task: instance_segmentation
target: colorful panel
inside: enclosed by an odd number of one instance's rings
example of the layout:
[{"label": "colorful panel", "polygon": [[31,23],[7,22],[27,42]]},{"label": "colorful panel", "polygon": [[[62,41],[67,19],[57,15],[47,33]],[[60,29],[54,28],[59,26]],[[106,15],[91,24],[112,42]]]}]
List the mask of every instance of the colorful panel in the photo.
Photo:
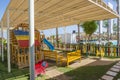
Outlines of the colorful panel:
[{"label": "colorful panel", "polygon": [[[20,47],[29,47],[29,40],[18,40],[18,43]],[[40,44],[38,40],[35,40],[35,46],[40,46]]]},{"label": "colorful panel", "polygon": [[14,34],[17,35],[29,35],[29,32],[28,31],[18,30],[14,30]]},{"label": "colorful panel", "polygon": [[[18,36],[17,34],[16,39],[19,40],[29,40],[29,36],[25,35],[22,35]],[[37,40],[37,37],[34,39]]]},{"label": "colorful panel", "polygon": [[[18,30],[14,30],[14,34],[17,35],[29,35],[29,32],[28,31]],[[36,30],[35,33],[36,34],[37,34]]]}]

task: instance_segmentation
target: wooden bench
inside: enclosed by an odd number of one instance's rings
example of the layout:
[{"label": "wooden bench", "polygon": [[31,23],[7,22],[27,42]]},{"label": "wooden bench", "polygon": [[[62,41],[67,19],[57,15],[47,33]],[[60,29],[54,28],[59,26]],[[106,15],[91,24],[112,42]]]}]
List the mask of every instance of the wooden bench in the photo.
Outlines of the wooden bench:
[{"label": "wooden bench", "polygon": [[81,62],[81,52],[82,51],[78,50],[73,52],[67,53],[67,56],[66,57],[62,57],[61,59],[61,63],[62,63],[66,62],[68,67],[69,65],[69,63],[74,61],[80,59]]},{"label": "wooden bench", "polygon": [[59,60],[60,60],[61,56],[61,55],[57,53],[57,51],[44,50],[43,52],[44,54],[44,59],[46,59],[55,60],[56,62],[57,65]]}]

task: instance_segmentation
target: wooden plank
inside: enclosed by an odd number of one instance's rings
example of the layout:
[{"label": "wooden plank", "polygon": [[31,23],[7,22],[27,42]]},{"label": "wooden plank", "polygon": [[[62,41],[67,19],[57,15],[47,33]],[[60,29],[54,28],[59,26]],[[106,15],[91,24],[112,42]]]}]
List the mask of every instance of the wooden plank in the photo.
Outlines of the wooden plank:
[{"label": "wooden plank", "polygon": [[[61,3],[59,2],[55,5],[57,6],[53,5],[50,7],[46,9],[41,9],[40,7],[40,9],[42,13],[42,17],[45,17],[49,15],[50,17],[51,13],[52,13],[56,14],[54,13],[58,11],[66,8],[72,6],[76,6],[73,4],[80,3],[83,1],[81,0],[66,0],[67,2],[62,1]],[[60,6],[60,5],[64,5],[65,6]],[[52,8],[52,9],[49,8],[53,7]],[[59,3],[59,7],[58,5]],[[63,2],[64,2],[64,3],[63,4]],[[39,12],[40,12],[40,11],[39,10]],[[61,12],[62,11],[60,11],[60,12]],[[39,15],[38,14],[38,16],[39,16]],[[37,16],[36,15],[36,17],[37,17]]]},{"label": "wooden plank", "polygon": [[[90,17],[89,15],[95,15],[96,13],[100,13],[101,12],[101,10],[96,10],[95,12],[93,12],[94,11],[94,9],[96,9],[96,8],[93,8],[93,11],[92,11],[92,9],[89,11],[86,10],[87,11],[81,12],[81,13],[80,12],[77,14],[73,16],[67,16],[67,17],[71,17],[66,19],[70,19],[71,18],[72,19],[72,18],[77,18],[79,16],[81,17],[77,19],[80,20],[80,18],[84,18],[84,17]],[[54,22],[65,21],[65,17],[63,16],[63,17],[60,17],[63,18],[63,20],[60,20],[60,18],[57,18],[47,22],[45,22],[45,23],[54,23]],[[39,24],[42,24],[42,23],[39,23]],[[91,12],[91,13],[88,13]],[[85,16],[84,15],[85,15]],[[83,17],[84,16],[84,17]],[[44,24],[44,23],[43,24]]]},{"label": "wooden plank", "polygon": [[[67,26],[67,25],[74,25],[74,24],[77,24],[80,23],[80,21],[77,21],[75,22],[75,21],[69,21],[69,22],[64,21],[64,23],[62,22],[61,23],[56,23],[57,24],[49,25],[49,26],[44,26],[44,27],[40,26],[40,29],[50,29],[50,28],[60,27],[61,24],[62,26]],[[99,20],[99,19],[102,19],[101,17],[105,17],[106,15],[105,16],[102,15],[102,16],[100,16],[98,15],[99,17],[94,17],[93,19],[90,18],[85,18],[83,20],[81,19],[81,22],[87,21],[86,20],[93,20],[94,19],[94,20]],[[107,17],[111,16],[108,14]],[[39,28],[38,26],[37,28]],[[66,23],[65,22],[66,22]]]},{"label": "wooden plank", "polygon": [[[61,15],[63,15],[71,12],[79,9],[85,7],[89,5],[90,4],[86,4],[86,2],[79,2],[81,3],[77,3],[68,7],[64,8],[66,7],[63,8],[62,6],[63,9],[62,9],[50,14],[47,14],[43,15],[43,18],[42,16],[37,18],[37,19],[41,19],[41,21],[48,20],[50,18],[54,18],[55,16],[55,18]],[[46,13],[49,13],[47,10]],[[79,6],[82,5],[84,6]],[[37,17],[37,16],[36,15],[36,17]]]},{"label": "wooden plank", "polygon": [[[56,26],[67,25],[75,24],[81,21],[79,20],[83,20],[82,21],[95,19],[97,20],[111,18],[117,17],[119,15],[117,15],[107,6],[107,8],[105,8],[106,6],[107,5],[102,2],[102,0],[99,0],[97,4],[95,1],[96,0],[35,0],[35,22],[37,27],[40,26],[41,28],[41,29],[52,28]],[[28,12],[28,4],[27,0],[11,0],[11,1],[6,11],[10,9],[17,9],[15,10],[10,12],[10,17],[11,21],[10,25],[14,26],[22,22],[28,22],[28,14],[21,11],[23,11]],[[4,16],[3,16],[2,20],[5,22],[4,25],[5,27],[6,25],[6,15],[5,15],[8,12],[5,12]],[[20,12],[18,11],[19,9],[20,11]],[[105,14],[100,14],[103,13]],[[100,15],[101,17],[98,16]],[[109,13],[109,17],[108,15]],[[92,15],[94,16],[91,16]],[[42,24],[42,27],[41,26]]]}]

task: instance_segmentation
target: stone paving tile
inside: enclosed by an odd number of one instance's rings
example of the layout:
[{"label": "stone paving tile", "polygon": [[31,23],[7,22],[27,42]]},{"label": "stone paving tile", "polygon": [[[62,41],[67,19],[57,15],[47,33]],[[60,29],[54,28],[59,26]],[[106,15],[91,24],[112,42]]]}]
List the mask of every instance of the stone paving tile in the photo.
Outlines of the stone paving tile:
[{"label": "stone paving tile", "polygon": [[48,75],[47,79],[51,79],[55,80],[53,79],[58,80],[71,80],[72,78],[73,77],[69,77],[63,74],[63,72],[61,72],[55,69],[52,70],[46,72],[47,77]]},{"label": "stone paving tile", "polygon": [[[110,67],[110,71],[107,72],[105,76],[104,74],[101,78],[101,79],[106,80],[113,80],[113,79],[118,73],[116,72],[120,72],[120,60],[119,62],[115,64],[111,69]],[[120,78],[118,79],[116,80],[120,80]],[[99,80],[100,80],[100,79],[99,78]]]},{"label": "stone paving tile", "polygon": [[63,73],[58,71],[55,69],[51,70],[50,70],[46,72],[46,76],[47,74],[51,79],[51,77],[55,77],[63,74]]},{"label": "stone paving tile", "polygon": [[116,68],[111,68],[110,70],[115,72],[119,72],[120,70]]},{"label": "stone paving tile", "polygon": [[120,66],[120,63],[116,63],[117,66]]},{"label": "stone paving tile", "polygon": [[106,74],[113,76],[116,76],[117,74],[117,73],[112,71],[108,71]]},{"label": "stone paving tile", "polygon": [[113,80],[114,77],[106,75],[105,75],[101,77],[103,78],[101,79],[108,80]]},{"label": "stone paving tile", "polygon": [[76,68],[87,65],[88,64],[95,62],[97,60],[89,59],[90,58],[83,60],[80,62],[79,61],[71,64],[70,66],[69,64],[69,67],[74,68]]},{"label": "stone paving tile", "polygon": [[120,66],[116,65],[115,65],[112,67],[120,69]]}]

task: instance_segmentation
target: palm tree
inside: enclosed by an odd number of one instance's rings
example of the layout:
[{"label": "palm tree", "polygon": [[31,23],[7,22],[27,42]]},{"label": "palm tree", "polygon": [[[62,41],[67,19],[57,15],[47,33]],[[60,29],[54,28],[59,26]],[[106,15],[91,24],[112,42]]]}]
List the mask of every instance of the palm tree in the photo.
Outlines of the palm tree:
[{"label": "palm tree", "polygon": [[[117,22],[118,20],[117,25],[117,47],[119,47],[120,43],[120,36],[119,38],[120,34],[119,32],[120,28],[120,18],[117,18]],[[120,0],[112,0],[116,2],[117,6],[117,11],[120,16]],[[119,52],[119,48],[117,48],[117,55],[118,57],[120,50]]]},{"label": "palm tree", "polygon": [[110,30],[109,27],[110,29],[109,25],[109,21],[108,20],[104,20],[103,23],[103,27],[106,28],[107,28],[107,32],[108,38],[107,39],[109,42],[109,36],[110,38],[109,34]]},{"label": "palm tree", "polygon": [[117,32],[117,27],[118,27],[116,23],[114,23],[113,26],[113,31]]},{"label": "palm tree", "polygon": [[109,20],[104,20],[103,23],[103,27],[106,28],[109,26],[108,21]]},{"label": "palm tree", "polygon": [[[120,38],[119,36],[120,34],[119,32],[120,28],[120,18],[118,18],[117,21],[118,21],[117,24],[118,25],[117,30],[117,47],[119,47],[120,41],[119,42]],[[120,16],[120,0],[112,0],[116,2],[117,6],[117,11]],[[118,55],[119,52],[119,48],[117,48],[117,57],[119,54]]]}]

